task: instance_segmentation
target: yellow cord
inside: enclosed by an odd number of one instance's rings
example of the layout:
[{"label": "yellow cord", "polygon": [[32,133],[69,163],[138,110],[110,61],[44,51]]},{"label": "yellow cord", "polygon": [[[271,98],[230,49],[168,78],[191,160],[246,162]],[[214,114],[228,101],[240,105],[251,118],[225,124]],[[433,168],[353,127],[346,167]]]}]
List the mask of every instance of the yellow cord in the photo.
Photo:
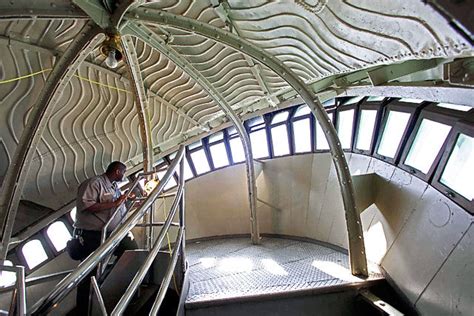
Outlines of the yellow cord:
[{"label": "yellow cord", "polygon": [[53,70],[50,68],[35,72],[30,74],[18,77],[5,80],[0,81],[0,84],[4,84],[13,82],[28,78],[46,72]]},{"label": "yellow cord", "polygon": [[[32,73],[26,75],[0,81],[0,84],[5,84],[25,79],[47,72],[52,70],[52,68],[48,68],[43,70]],[[73,76],[78,78],[78,79],[92,83],[101,86],[105,87],[122,92],[128,93],[132,93],[130,91],[113,86],[101,83],[101,82],[96,81],[77,75],[73,75]]]}]

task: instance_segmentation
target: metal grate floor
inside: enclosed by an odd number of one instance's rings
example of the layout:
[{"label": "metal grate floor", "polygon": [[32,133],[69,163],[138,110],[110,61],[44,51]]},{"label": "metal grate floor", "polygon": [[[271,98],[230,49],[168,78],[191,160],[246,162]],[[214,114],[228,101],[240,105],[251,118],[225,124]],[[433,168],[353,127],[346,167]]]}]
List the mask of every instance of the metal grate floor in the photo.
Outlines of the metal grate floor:
[{"label": "metal grate floor", "polygon": [[[288,239],[263,237],[261,245],[252,245],[249,238],[228,238],[189,243],[186,248],[189,264],[189,273],[190,287],[186,302],[199,302],[275,293],[317,288],[356,282],[362,282],[367,281],[351,275],[349,267],[349,259],[347,255],[337,250],[319,244]],[[370,279],[383,277],[371,266]]]}]

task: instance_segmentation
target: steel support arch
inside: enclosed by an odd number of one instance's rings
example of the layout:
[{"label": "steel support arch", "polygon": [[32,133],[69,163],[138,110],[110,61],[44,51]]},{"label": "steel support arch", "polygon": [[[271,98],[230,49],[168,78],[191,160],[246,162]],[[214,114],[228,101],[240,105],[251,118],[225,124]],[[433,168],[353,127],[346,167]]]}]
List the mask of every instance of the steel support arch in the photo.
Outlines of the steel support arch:
[{"label": "steel support arch", "polygon": [[133,35],[139,38],[146,43],[166,56],[198,83],[211,97],[227,115],[234,125],[241,138],[246,158],[246,165],[247,179],[251,217],[251,238],[253,244],[260,244],[260,238],[256,208],[256,182],[255,171],[251,146],[250,139],[244,127],[243,123],[217,89],[213,87],[211,83],[201,74],[196,70],[193,65],[170,47],[165,44],[164,41],[144,25],[139,25],[133,22],[127,22],[122,31],[123,33]]},{"label": "steel support arch", "polygon": [[0,259],[5,259],[8,251],[8,247],[19,203],[25,182],[26,182],[31,162],[46,125],[57,103],[70,80],[81,63],[87,56],[97,45],[99,40],[98,35],[103,32],[92,22],[88,22],[82,29],[70,45],[65,53],[61,56],[48,77],[44,87],[36,103],[33,107],[26,125],[23,131],[17,148],[4,180],[2,193],[0,196],[0,217],[2,232],[2,245],[0,251]]},{"label": "steel support arch", "polygon": [[148,101],[143,81],[140,70],[138,58],[131,38],[128,36],[121,39],[127,69],[130,76],[130,81],[135,98],[135,106],[138,116],[142,144],[143,158],[143,168],[145,172],[151,171],[153,163],[153,146],[151,134],[150,119],[148,109]]},{"label": "steel support arch", "polygon": [[251,57],[270,68],[291,86],[301,97],[309,107],[321,126],[324,132],[329,145],[341,189],[342,198],[344,204],[349,241],[349,250],[352,275],[368,276],[363,232],[359,214],[356,207],[354,190],[350,173],[337,133],[322,105],[319,101],[315,101],[315,95],[300,78],[295,75],[291,69],[282,62],[258,46],[227,31],[202,22],[163,11],[147,8],[137,8],[124,15],[126,19],[139,21],[152,24],[166,25],[203,36],[233,48]]}]

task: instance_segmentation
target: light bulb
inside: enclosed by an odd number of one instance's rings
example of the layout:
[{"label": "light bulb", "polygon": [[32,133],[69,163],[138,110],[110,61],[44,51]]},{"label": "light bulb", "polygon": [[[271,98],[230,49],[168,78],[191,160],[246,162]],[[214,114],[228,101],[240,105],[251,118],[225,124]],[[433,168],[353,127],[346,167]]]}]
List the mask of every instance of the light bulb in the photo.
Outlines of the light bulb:
[{"label": "light bulb", "polygon": [[118,64],[118,60],[117,62],[115,55],[116,55],[115,49],[111,49],[109,52],[107,57],[105,61],[106,65],[110,68],[116,68]]}]

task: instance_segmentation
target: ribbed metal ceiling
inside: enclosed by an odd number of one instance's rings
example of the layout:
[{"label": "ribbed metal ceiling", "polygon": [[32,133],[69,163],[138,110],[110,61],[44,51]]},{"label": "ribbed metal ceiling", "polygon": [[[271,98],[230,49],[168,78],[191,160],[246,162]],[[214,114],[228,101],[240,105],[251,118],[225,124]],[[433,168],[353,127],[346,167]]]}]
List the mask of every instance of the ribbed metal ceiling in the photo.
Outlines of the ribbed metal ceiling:
[{"label": "ribbed metal ceiling", "polygon": [[[280,59],[308,84],[339,74],[345,74],[369,67],[415,59],[448,58],[472,55],[472,47],[438,12],[421,1],[386,1],[382,0],[356,1],[299,0],[293,1],[229,1],[217,6],[217,1],[160,1],[147,6],[192,18],[232,32],[250,41]],[[63,92],[52,117],[48,123],[30,170],[29,178],[22,197],[56,209],[74,198],[77,185],[86,178],[101,173],[111,160],[121,160],[136,166],[141,160],[142,152],[138,118],[126,68],[123,63],[113,71],[106,68],[103,58],[97,48],[80,67],[76,75]],[[0,81],[40,72],[36,75],[0,85],[0,177],[4,176],[11,161],[28,116],[28,110],[33,106],[56,59],[64,52],[85,23],[87,19],[20,19],[0,18]],[[133,38],[147,94],[153,145],[157,151],[165,150],[188,138],[223,123],[223,113],[218,106],[196,82],[167,58],[143,42]],[[270,107],[283,100],[274,97],[289,89],[288,85],[271,70],[238,52],[221,44],[197,35],[167,27],[148,26],[172,48],[189,61],[222,95],[239,115],[258,108]],[[40,1],[35,6],[57,11],[72,7],[69,1]],[[9,3],[2,3],[0,11],[9,12]]]}]

